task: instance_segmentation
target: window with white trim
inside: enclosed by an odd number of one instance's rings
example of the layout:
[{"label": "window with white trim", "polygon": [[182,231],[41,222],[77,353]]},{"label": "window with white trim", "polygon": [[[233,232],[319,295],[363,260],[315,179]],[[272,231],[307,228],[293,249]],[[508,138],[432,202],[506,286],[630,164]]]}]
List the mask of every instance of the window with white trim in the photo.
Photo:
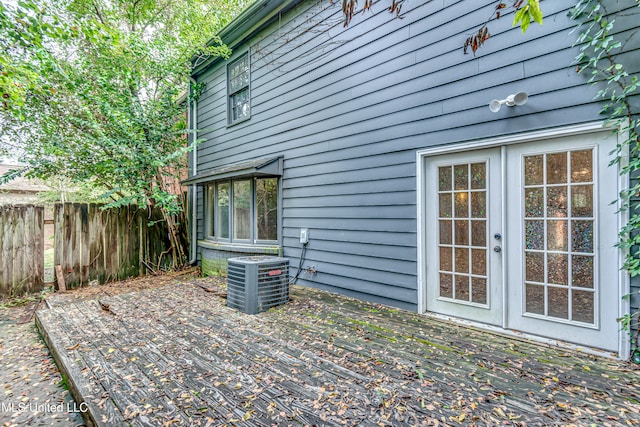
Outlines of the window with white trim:
[{"label": "window with white trim", "polygon": [[228,64],[227,71],[228,114],[228,123],[231,125],[249,119],[250,115],[250,65],[248,51],[239,58]]},{"label": "window with white trim", "polygon": [[278,241],[279,189],[279,179],[275,177],[245,177],[235,179],[213,182],[207,186],[207,198],[208,202],[207,219],[207,238],[225,242],[252,244],[258,244],[262,243],[271,244]]}]

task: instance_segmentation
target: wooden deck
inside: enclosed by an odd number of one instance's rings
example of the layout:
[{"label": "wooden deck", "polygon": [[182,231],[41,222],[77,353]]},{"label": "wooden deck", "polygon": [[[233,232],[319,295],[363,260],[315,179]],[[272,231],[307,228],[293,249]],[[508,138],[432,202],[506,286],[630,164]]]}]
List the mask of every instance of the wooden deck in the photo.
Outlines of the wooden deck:
[{"label": "wooden deck", "polygon": [[395,425],[591,425],[640,425],[640,370],[636,366],[512,339],[389,308],[366,303],[310,289],[294,288],[291,304],[252,317],[226,307],[222,292],[207,292],[193,284],[185,283],[143,292],[109,297],[98,301],[86,301],[37,312],[38,325],[78,402],[86,402],[95,425],[171,426],[184,425],[216,426],[221,425],[253,426],[316,425],[378,426]]}]

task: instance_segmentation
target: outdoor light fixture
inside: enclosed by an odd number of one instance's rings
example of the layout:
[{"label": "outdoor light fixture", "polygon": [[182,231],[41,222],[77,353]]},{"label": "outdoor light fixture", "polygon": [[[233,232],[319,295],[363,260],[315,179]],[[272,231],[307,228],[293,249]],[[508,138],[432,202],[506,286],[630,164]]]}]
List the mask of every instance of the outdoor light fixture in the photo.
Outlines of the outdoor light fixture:
[{"label": "outdoor light fixture", "polygon": [[517,92],[519,93],[509,95],[506,99],[500,100],[495,100],[495,99],[491,101],[489,107],[491,111],[495,113],[499,111],[504,103],[505,104],[510,107],[524,105],[528,101],[528,97],[527,93],[523,92]]}]

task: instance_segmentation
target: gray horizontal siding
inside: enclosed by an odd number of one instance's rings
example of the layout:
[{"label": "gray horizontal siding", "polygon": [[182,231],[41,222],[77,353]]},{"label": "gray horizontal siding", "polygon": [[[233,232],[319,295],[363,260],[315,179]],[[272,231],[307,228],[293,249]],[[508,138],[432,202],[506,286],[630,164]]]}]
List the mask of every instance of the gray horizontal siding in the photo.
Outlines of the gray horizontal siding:
[{"label": "gray horizontal siding", "polygon": [[290,188],[286,190],[285,204],[287,199],[296,199],[306,197],[337,196],[366,194],[369,195],[379,195],[383,197],[387,194],[399,191],[415,190],[416,184],[414,175],[410,177],[368,181],[364,183],[360,182],[341,183],[330,185]]},{"label": "gray horizontal siding", "polygon": [[[289,97],[293,97],[297,88],[304,87],[304,97],[315,96],[314,91],[321,91],[324,97],[330,96],[335,93],[330,82],[347,84],[351,87],[372,87],[367,80],[359,79],[358,86],[353,84],[358,77],[353,74],[348,75],[344,73],[353,73],[366,72],[367,77],[373,76],[377,79],[389,79],[388,73],[379,71],[370,72],[365,65],[380,67],[381,62],[387,60],[386,55],[397,56],[399,52],[406,52],[396,43],[401,40],[406,40],[406,31],[392,39],[384,38],[378,41],[379,46],[369,40],[373,37],[368,32],[366,39],[370,42],[365,49],[378,52],[375,56],[362,59],[356,55],[343,55],[319,68],[325,70],[323,79],[309,79],[309,72],[302,74],[305,79],[297,78],[290,73],[285,76],[275,77],[269,83],[269,87],[278,92],[277,97],[265,90],[266,101],[278,102]],[[446,39],[452,45],[443,52],[430,52],[427,58],[438,65],[437,70],[446,69],[457,65],[461,62],[476,62],[480,60],[470,56],[456,55],[452,53],[460,53],[463,39]],[[410,81],[417,76],[412,70],[404,70],[397,64],[389,64],[383,63],[382,66],[387,65],[389,70],[395,70],[397,75],[406,81]],[[420,65],[423,71],[432,72],[432,66],[428,63]],[[415,52],[410,52],[403,57],[409,57],[411,64],[415,63]],[[397,28],[393,20],[384,27]],[[262,95],[258,94],[254,97],[254,107],[256,100]],[[460,38],[465,34],[465,29],[459,34]],[[392,86],[397,82],[391,81],[387,86]],[[433,40],[428,48],[433,50]],[[378,89],[374,87],[369,91],[374,92]],[[456,26],[457,31],[460,31],[460,27]],[[391,34],[397,34],[398,30]],[[422,47],[425,43],[419,43]],[[339,92],[344,88],[338,88]],[[337,61],[347,62],[345,64]]]},{"label": "gray horizontal siding", "polygon": [[[344,284],[352,281],[358,284],[359,288],[355,286],[344,286],[354,291],[361,290],[367,293],[380,295],[388,298],[393,295],[401,295],[405,297],[396,299],[408,304],[415,304],[416,291],[415,284],[415,276],[409,273],[402,274],[403,265],[409,271],[414,263],[370,256],[348,255],[341,253],[322,251],[313,251],[309,250],[305,259],[307,264],[314,267],[318,272],[313,281],[319,284],[337,287],[339,282]],[[287,256],[294,258],[300,257],[299,249],[292,249]],[[326,279],[330,276],[334,279],[333,283]],[[342,277],[340,281],[335,280],[336,275]],[[377,292],[371,292],[374,288]]]},{"label": "gray horizontal siding", "polygon": [[[370,244],[377,245],[387,245],[395,248],[403,246],[415,248],[415,245],[410,242],[407,245],[407,234],[413,238],[413,233],[405,233],[388,231],[375,233],[371,233],[367,231],[345,230],[319,229],[313,231],[313,239],[325,241],[357,243],[366,245]],[[284,228],[283,233],[284,237],[298,238],[300,233],[299,228]],[[392,257],[393,252],[389,252]]]},{"label": "gray horizontal siding", "polygon": [[[410,2],[404,6],[404,20],[394,19],[379,2],[372,13],[357,17],[347,29],[342,26],[340,8],[327,2],[306,2],[251,40],[251,119],[236,126],[226,126],[225,64],[221,63],[197,78],[207,84],[199,105],[199,136],[206,140],[199,148],[198,170],[202,171],[222,165],[272,155],[284,155],[283,196],[283,243],[285,256],[295,259],[300,256],[299,228],[309,228],[311,237],[304,266],[314,265],[319,273],[313,277],[302,273],[301,283],[404,308],[416,309],[416,149],[457,142],[597,120],[600,107],[593,99],[597,89],[585,86],[585,77],[577,74],[571,64],[579,49],[571,46],[576,36],[568,33],[575,25],[565,14],[573,2],[566,0],[545,3],[545,26],[532,26],[526,35],[511,27],[512,15],[491,24],[492,39],[475,55],[462,55],[463,41],[486,20],[495,6],[494,0]],[[494,114],[488,110],[489,101],[517,91],[528,91],[530,98],[528,105]],[[236,48],[234,56],[246,51],[248,46]],[[633,25],[628,19],[621,31]]]},{"label": "gray horizontal siding", "polygon": [[[347,253],[354,256],[362,256],[375,259],[396,261],[395,260],[407,261],[411,263],[415,261],[416,255],[415,247],[395,246],[386,242],[378,244],[369,243],[365,244],[357,242],[349,242],[341,241],[340,245],[336,245],[337,241],[330,239],[321,239],[317,237],[317,233],[314,233],[314,240],[313,251],[309,250],[308,259],[310,260],[314,258],[314,251],[322,254],[334,252],[336,247],[340,246],[340,253]],[[297,236],[292,238],[285,237],[284,243],[288,246],[296,246]],[[409,275],[412,281],[414,279],[412,275]],[[385,270],[381,264],[380,269]]]},{"label": "gray horizontal siding", "polygon": [[313,234],[316,229],[339,230],[348,230],[365,231],[375,233],[398,232],[413,233],[410,240],[413,241],[413,245],[415,246],[416,221],[412,219],[396,219],[392,221],[382,218],[369,219],[366,221],[354,218],[333,219],[323,218],[307,218],[289,217],[285,212],[284,217],[285,227],[298,228],[309,228]]},{"label": "gray horizontal siding", "polygon": [[285,180],[284,189],[305,186],[314,186],[334,184],[354,182],[373,181],[384,179],[397,178],[415,176],[415,170],[408,168],[406,164],[398,165],[383,166],[375,168],[361,169],[356,169],[352,171],[337,172],[322,174],[316,174],[308,176],[300,176],[296,178],[289,179],[285,170]]},{"label": "gray horizontal siding", "polygon": [[284,208],[299,208],[344,207],[355,206],[366,207],[385,206],[408,205],[415,205],[415,192],[407,191],[396,191],[398,192],[365,194],[332,195],[311,197],[303,197],[287,198],[283,203]]}]

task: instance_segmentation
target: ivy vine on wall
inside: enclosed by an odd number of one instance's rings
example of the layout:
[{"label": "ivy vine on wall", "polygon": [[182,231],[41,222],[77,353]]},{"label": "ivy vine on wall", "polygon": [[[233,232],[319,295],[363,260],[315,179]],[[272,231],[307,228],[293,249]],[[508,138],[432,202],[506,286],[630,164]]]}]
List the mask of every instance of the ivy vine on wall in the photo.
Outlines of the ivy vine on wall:
[{"label": "ivy vine on wall", "polygon": [[[637,29],[632,30],[631,34],[615,30],[616,14],[609,13],[603,0],[578,0],[571,12],[571,18],[578,22],[578,37],[576,43],[580,48],[580,53],[575,59],[574,64],[578,72],[589,76],[588,83],[600,86],[596,98],[604,101],[601,113],[605,115],[607,124],[622,135],[612,164],[619,164],[621,176],[627,180],[638,176],[640,161],[638,142],[638,133],[640,125],[638,111],[634,111],[632,97],[638,94],[639,83],[637,75],[627,70],[621,59],[621,54],[630,40],[637,35]],[[620,230],[618,246],[625,252],[624,268],[632,278],[640,275],[640,181],[632,179],[629,188],[619,193],[619,201],[622,209],[628,213],[629,219],[625,226]],[[635,363],[640,363],[640,347],[638,341],[640,330],[639,320],[640,312],[636,311],[627,314],[618,319],[622,328],[630,333],[632,357]],[[635,0],[635,7],[640,7],[640,0]],[[623,298],[630,299],[632,295],[627,293]]]}]

